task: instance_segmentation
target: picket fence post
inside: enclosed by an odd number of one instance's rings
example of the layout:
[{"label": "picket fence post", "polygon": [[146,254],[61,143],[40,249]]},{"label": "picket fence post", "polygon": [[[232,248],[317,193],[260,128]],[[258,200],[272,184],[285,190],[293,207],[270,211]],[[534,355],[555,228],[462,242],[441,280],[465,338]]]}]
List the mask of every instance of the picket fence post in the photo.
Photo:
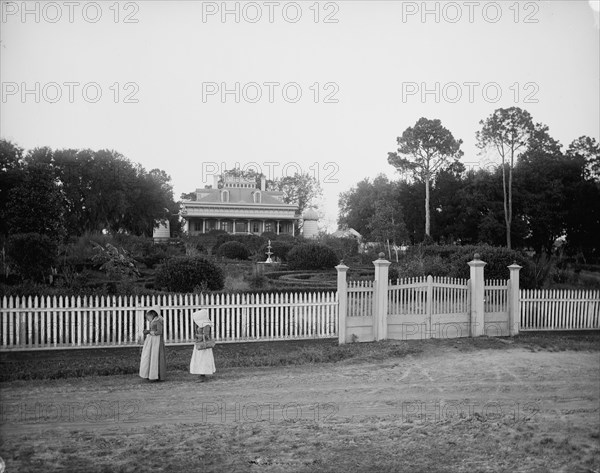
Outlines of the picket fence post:
[{"label": "picket fence post", "polygon": [[520,321],[520,289],[519,272],[522,267],[514,263],[508,267],[510,272],[509,293],[509,299],[508,303],[509,307],[509,336],[519,335]]},{"label": "picket fence post", "polygon": [[346,344],[346,320],[348,308],[348,297],[346,276],[349,268],[341,260],[340,265],[336,266],[337,274],[337,284],[338,306],[338,344]]},{"label": "picket fence post", "polygon": [[467,263],[470,267],[471,301],[470,336],[475,337],[484,335],[485,331],[484,300],[484,293],[485,289],[484,282],[484,267],[487,264],[479,259],[479,254],[475,254],[473,260]]},{"label": "picket fence post", "polygon": [[387,293],[388,291],[388,281],[389,267],[392,263],[384,259],[384,253],[380,253],[378,259],[373,262],[375,269],[375,282],[374,295],[373,328],[375,341],[378,341],[387,339],[387,323],[388,301]]},{"label": "picket fence post", "polygon": [[144,300],[139,296],[135,296],[135,320],[136,342],[139,344],[143,344],[144,340],[144,336],[143,332],[145,328],[145,320],[144,313],[145,315],[144,304]]}]

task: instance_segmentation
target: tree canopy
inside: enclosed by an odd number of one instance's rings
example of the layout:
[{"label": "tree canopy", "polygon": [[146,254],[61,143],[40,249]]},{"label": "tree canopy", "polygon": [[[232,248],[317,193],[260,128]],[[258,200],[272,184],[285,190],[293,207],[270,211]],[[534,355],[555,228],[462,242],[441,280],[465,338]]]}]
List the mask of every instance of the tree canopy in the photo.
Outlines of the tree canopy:
[{"label": "tree canopy", "polygon": [[0,213],[3,217],[2,233],[34,232],[53,236],[75,236],[90,232],[120,232],[150,236],[157,221],[169,219],[177,226],[178,204],[174,202],[170,178],[163,170],[155,169],[148,172],[140,165],[133,164],[118,152],[109,150],[91,150],[36,148],[23,155],[22,150],[6,140],[0,140],[0,179],[3,185],[0,195]]},{"label": "tree canopy", "polygon": [[430,237],[430,184],[441,170],[452,164],[462,156],[461,145],[463,140],[456,140],[448,129],[444,128],[439,119],[430,120],[425,118],[420,118],[414,126],[406,129],[401,137],[397,137],[398,151],[388,153],[388,162],[400,172],[411,172],[415,178],[425,184],[425,234]]}]

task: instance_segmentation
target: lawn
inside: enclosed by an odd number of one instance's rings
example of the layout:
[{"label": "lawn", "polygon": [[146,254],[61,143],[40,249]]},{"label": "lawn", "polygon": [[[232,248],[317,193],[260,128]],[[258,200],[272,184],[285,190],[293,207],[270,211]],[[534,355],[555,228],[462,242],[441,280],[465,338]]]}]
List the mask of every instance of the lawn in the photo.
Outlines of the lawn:
[{"label": "lawn", "polygon": [[[435,472],[536,471],[600,472],[600,336],[597,332],[524,334],[509,340],[490,338],[369,343],[338,346],[333,341],[283,342],[221,345],[215,352],[217,374],[204,383],[186,372],[191,347],[169,347],[169,379],[164,383],[150,383],[134,375],[139,353],[134,349],[88,350],[2,355],[1,363],[6,379],[0,386],[2,398],[0,454],[10,471],[75,471],[98,472],[173,471],[349,472],[356,471],[430,471]],[[84,366],[98,374],[75,377],[82,372],[57,367],[62,364]],[[121,374],[102,375],[111,362],[121,368]],[[45,371],[52,379],[22,379],[28,370],[37,378]]]}]

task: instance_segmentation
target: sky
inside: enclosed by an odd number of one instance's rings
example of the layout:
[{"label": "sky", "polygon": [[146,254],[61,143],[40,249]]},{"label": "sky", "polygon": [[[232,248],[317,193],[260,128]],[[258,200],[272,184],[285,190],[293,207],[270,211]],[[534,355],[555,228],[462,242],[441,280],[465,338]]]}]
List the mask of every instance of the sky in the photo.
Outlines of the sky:
[{"label": "sky", "polygon": [[395,180],[399,176],[387,161],[387,153],[396,150],[396,138],[421,118],[438,119],[462,142],[466,167],[489,166],[496,160],[494,154],[479,154],[474,138],[480,122],[498,108],[516,106],[529,110],[536,122],[544,123],[565,148],[582,134],[600,140],[600,74],[599,1],[512,1],[434,2],[389,1],[207,2],[196,1],[2,2],[0,24],[0,136],[28,150],[36,147],[114,149],[149,170],[157,167],[171,175],[175,197],[213,183],[213,175],[235,167],[258,170],[271,179],[304,171],[318,179],[324,192],[319,204],[321,229],[336,230],[339,196],[365,178],[374,179],[380,172]]}]

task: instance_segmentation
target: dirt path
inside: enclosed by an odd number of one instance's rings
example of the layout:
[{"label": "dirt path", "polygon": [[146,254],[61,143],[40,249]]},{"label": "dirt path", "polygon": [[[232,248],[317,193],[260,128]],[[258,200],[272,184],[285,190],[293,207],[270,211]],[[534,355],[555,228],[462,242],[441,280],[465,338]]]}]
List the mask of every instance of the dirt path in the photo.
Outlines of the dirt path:
[{"label": "dirt path", "polygon": [[290,422],[297,420],[358,420],[370,417],[399,417],[402,422],[421,421],[437,422],[473,416],[490,420],[506,418],[516,421],[546,418],[553,421],[562,419],[576,427],[584,424],[591,428],[598,423],[600,412],[600,361],[598,353],[580,352],[536,352],[515,348],[508,350],[493,350],[468,352],[444,351],[378,363],[353,363],[349,362],[289,367],[220,370],[213,379],[200,384],[191,374],[172,373],[166,382],[151,383],[134,376],[121,376],[4,383],[1,388],[2,405],[0,433],[3,438],[50,429],[105,432],[126,430],[130,433],[155,424],[204,423],[221,424],[254,423],[259,421]]}]

